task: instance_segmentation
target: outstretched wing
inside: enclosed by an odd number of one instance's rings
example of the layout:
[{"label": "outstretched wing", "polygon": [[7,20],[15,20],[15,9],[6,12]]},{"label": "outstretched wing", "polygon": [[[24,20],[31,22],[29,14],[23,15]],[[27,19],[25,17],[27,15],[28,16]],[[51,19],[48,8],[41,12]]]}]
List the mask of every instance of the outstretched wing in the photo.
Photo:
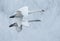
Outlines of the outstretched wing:
[{"label": "outstretched wing", "polygon": [[20,17],[21,18],[16,18],[17,20],[18,25],[22,25],[21,24],[25,26],[29,26],[29,23],[26,21],[23,22],[23,18],[28,16],[28,8],[29,7],[25,6],[21,8],[16,11],[20,11],[21,12]]},{"label": "outstretched wing", "polygon": [[29,26],[30,25],[28,21],[26,20],[22,22],[22,25],[25,26]]},{"label": "outstretched wing", "polygon": [[28,16],[28,8],[29,7],[25,6],[17,10],[20,11],[22,11],[20,12],[24,15],[22,16]]}]

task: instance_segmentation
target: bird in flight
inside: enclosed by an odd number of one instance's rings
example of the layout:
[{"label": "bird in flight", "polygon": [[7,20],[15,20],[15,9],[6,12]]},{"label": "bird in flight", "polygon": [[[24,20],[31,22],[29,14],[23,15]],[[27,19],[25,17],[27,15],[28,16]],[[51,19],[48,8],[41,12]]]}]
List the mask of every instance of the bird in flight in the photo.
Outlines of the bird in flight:
[{"label": "bird in flight", "polygon": [[27,6],[25,6],[21,8],[17,10],[16,9],[15,15],[10,16],[9,18],[13,18],[11,19],[15,18],[15,22],[13,24],[9,25],[10,28],[14,26],[15,28],[16,26],[16,30],[19,32],[22,31],[22,27],[25,26],[29,26],[29,22],[40,22],[42,20],[24,20],[24,17],[28,17],[27,16],[36,12],[44,12],[44,10],[39,11],[41,10],[35,11],[29,11]]}]

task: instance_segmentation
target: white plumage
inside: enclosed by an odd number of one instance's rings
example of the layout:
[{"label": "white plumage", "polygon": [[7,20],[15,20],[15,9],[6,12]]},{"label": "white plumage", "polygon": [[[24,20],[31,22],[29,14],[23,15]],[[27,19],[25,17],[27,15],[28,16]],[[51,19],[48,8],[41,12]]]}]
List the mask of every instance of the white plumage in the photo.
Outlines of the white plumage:
[{"label": "white plumage", "polygon": [[15,26],[17,31],[18,31],[18,32],[22,30],[22,26],[29,26],[29,22],[33,22],[36,21],[34,22],[39,21],[41,20],[31,20],[27,21],[29,20],[24,20],[24,17],[26,17],[30,14],[36,12],[42,12],[40,11],[28,11],[28,7],[26,6],[25,6],[21,8],[17,10],[16,9],[15,15],[9,17],[11,18],[15,18],[14,22],[15,20],[15,23],[11,24],[9,27]]}]

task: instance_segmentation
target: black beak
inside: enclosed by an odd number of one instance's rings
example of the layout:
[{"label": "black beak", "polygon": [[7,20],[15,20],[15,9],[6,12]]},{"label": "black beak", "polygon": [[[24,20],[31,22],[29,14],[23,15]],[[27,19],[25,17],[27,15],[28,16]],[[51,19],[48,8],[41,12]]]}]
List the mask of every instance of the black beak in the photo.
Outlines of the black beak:
[{"label": "black beak", "polygon": [[42,12],[45,12],[45,10],[42,10]]},{"label": "black beak", "polygon": [[16,16],[14,15],[12,16],[8,17],[10,18],[14,18]]},{"label": "black beak", "polygon": [[15,25],[12,24],[10,25],[9,26],[9,27],[13,27]]},{"label": "black beak", "polygon": [[11,27],[12,27],[16,24],[14,23],[10,25],[8,26]]}]

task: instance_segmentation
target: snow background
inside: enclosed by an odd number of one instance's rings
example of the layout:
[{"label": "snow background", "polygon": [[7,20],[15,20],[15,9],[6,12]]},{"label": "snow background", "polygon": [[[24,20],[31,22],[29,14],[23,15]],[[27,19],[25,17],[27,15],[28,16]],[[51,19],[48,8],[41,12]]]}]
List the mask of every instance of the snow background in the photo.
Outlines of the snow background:
[{"label": "snow background", "polygon": [[[60,13],[59,15],[60,11],[60,0],[0,0],[0,41],[60,41]],[[9,16],[14,14],[12,13],[17,9],[23,7],[24,6],[28,6],[29,8],[29,10],[39,10],[43,9],[46,11],[43,13],[37,13],[30,15],[29,14],[29,19],[41,19],[41,22],[35,23],[31,23],[30,27],[23,27],[23,30],[20,32],[15,32],[17,31],[13,28],[9,28],[9,26],[12,22],[11,18],[10,20],[9,17]]]}]

